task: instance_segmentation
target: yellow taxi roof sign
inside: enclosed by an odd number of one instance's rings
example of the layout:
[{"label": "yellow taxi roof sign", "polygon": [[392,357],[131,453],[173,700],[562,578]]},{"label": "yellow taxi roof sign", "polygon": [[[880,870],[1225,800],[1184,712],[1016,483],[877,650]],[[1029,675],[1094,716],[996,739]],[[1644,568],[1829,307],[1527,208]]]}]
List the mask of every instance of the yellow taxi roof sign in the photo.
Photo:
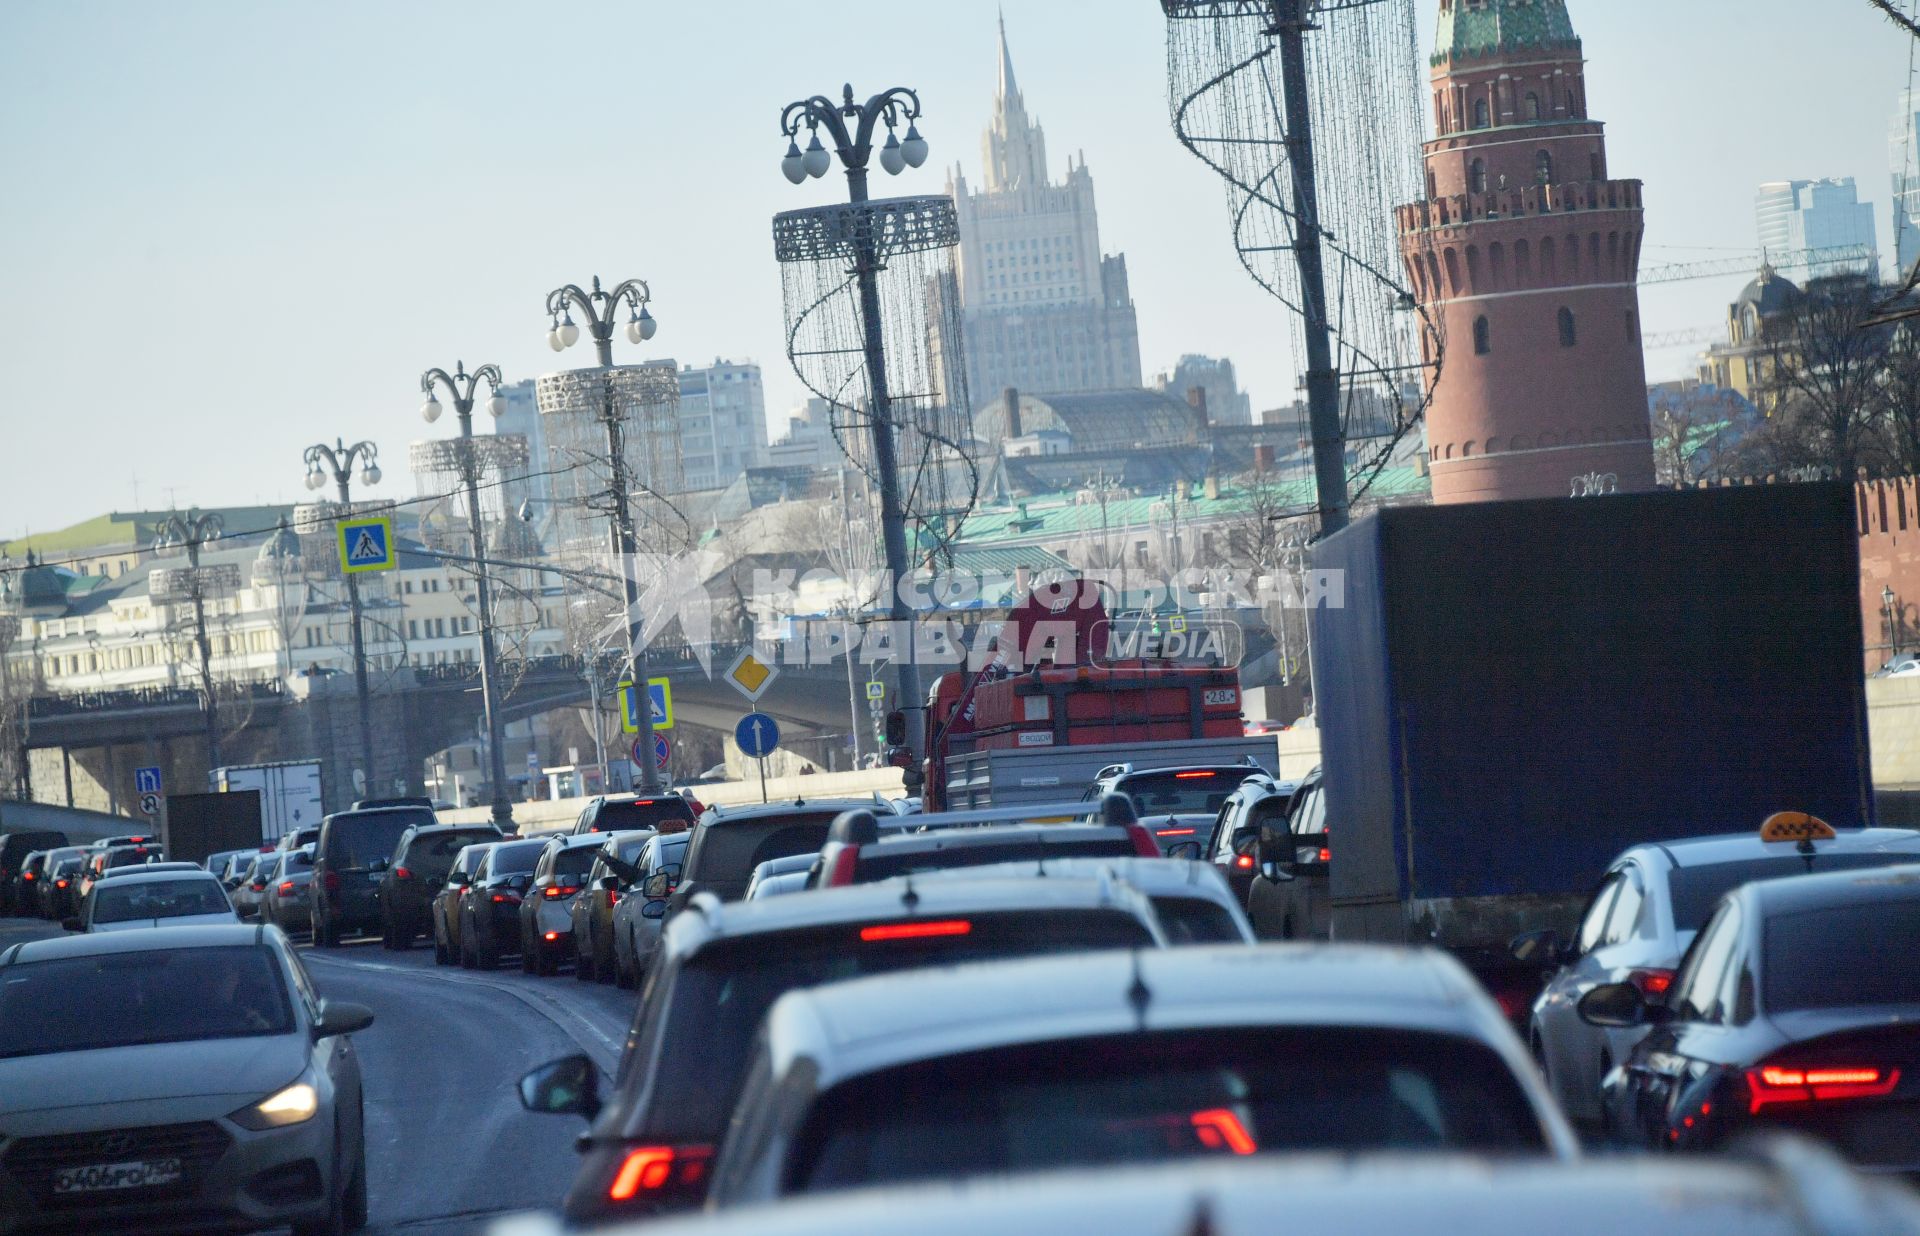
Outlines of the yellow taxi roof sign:
[{"label": "yellow taxi roof sign", "polygon": [[1782,811],[1769,816],[1763,823],[1759,838],[1764,842],[1806,842],[1835,839],[1837,834],[1833,827],[1818,817],[1800,811]]}]

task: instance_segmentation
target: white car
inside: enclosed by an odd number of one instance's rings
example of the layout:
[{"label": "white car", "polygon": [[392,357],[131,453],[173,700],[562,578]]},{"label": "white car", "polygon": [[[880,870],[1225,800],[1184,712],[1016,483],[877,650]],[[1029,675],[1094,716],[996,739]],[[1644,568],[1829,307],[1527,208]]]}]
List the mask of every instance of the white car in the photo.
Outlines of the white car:
[{"label": "white car", "polygon": [[1574,1121],[1602,1124],[1601,1081],[1647,1033],[1647,1027],[1601,1028],[1582,1020],[1575,1006],[1594,987],[1631,981],[1649,998],[1663,997],[1687,948],[1724,892],[1753,880],[1914,862],[1920,855],[1920,831],[1886,828],[1837,831],[1814,819],[1816,837],[1767,841],[1762,832],[1716,835],[1633,847],[1612,861],[1583,917],[1574,941],[1562,941],[1555,932],[1532,932],[1515,940],[1515,954],[1520,960],[1559,966],[1533,1004],[1529,1030],[1531,1049],[1561,1107]]},{"label": "white car", "polygon": [[1262,1153],[1352,1154],[1403,1151],[1572,1159],[1578,1144],[1499,1009],[1456,960],[1436,951],[1330,944],[1107,951],[907,971],[789,991],[767,1013],[713,1172],[709,1206],[720,1209],[833,1190],[988,1177],[1077,1166],[1118,1167],[1169,1160],[1226,1159]]},{"label": "white car", "polygon": [[678,882],[691,832],[660,834],[647,842],[635,864],[642,871],[642,880],[625,894],[615,908],[613,919],[614,976],[617,987],[636,988],[651,968],[661,940],[667,898]]},{"label": "white car", "polygon": [[995,864],[925,873],[917,879],[1005,878],[1012,876],[1068,878],[1096,878],[1103,873],[1131,886],[1148,897],[1170,946],[1256,941],[1253,930],[1224,876],[1212,863],[1200,860],[1129,858],[1067,858]]},{"label": "white car", "polygon": [[742,899],[749,901],[764,897],[803,891],[807,886],[811,869],[821,860],[817,851],[767,860],[759,864],[754,870]]},{"label": "white car", "polygon": [[187,870],[143,871],[100,881],[87,897],[80,918],[67,922],[70,929],[92,933],[156,927],[181,927],[239,923],[238,917],[221,882],[211,874],[191,868]]}]

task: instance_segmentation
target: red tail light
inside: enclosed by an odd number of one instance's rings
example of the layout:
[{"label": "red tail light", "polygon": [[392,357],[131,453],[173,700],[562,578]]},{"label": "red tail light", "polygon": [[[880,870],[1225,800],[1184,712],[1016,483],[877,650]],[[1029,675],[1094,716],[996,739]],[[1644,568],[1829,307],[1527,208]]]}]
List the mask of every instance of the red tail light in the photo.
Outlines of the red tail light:
[{"label": "red tail light", "polygon": [[836,855],[832,866],[825,881],[826,886],[833,887],[849,886],[854,883],[858,860],[858,848],[852,845],[844,845]]},{"label": "red tail light", "polygon": [[1747,1070],[1751,1113],[1756,1113],[1769,1104],[1792,1103],[1882,1097],[1892,1092],[1900,1084],[1900,1070],[1865,1066],[1836,1066],[1804,1069],[1784,1066],[1764,1066]]},{"label": "red tail light", "polygon": [[1255,864],[1255,859],[1250,855],[1242,854],[1235,857],[1234,864],[1235,868],[1241,870],[1250,870],[1254,868]]},{"label": "red tail light", "polygon": [[1189,1119],[1199,1141],[1210,1149],[1226,1148],[1236,1155],[1244,1156],[1256,1154],[1258,1148],[1256,1142],[1232,1110],[1224,1108],[1195,1112]]},{"label": "red tail light", "polygon": [[963,936],[970,934],[973,925],[967,920],[936,920],[934,921],[878,925],[860,929],[860,939],[864,942],[874,942],[926,938]]},{"label": "red tail light", "polygon": [[1163,828],[1155,831],[1159,837],[1179,836],[1190,836],[1195,834],[1196,828]]},{"label": "red tail light", "polygon": [[520,904],[522,899],[515,893],[504,891],[491,894],[491,902],[497,904]]},{"label": "red tail light", "polygon": [[1134,823],[1126,826],[1128,834],[1133,843],[1136,856],[1154,858],[1161,857],[1161,852],[1153,835],[1142,824]]},{"label": "red tail light", "polygon": [[1217,772],[1209,771],[1189,771],[1176,773],[1175,780],[1211,779],[1217,776]]},{"label": "red tail light", "polygon": [[323,873],[322,880],[323,889],[330,894],[336,894],[340,891],[342,884],[341,876],[333,870],[328,870]]},{"label": "red tail light", "polygon": [[283,881],[278,887],[277,891],[280,896],[291,896],[295,887],[293,881],[288,881]]},{"label": "red tail light", "polygon": [[1322,847],[1319,852],[1319,861],[1324,862],[1330,862],[1331,858],[1331,852],[1329,847]]},{"label": "red tail light", "polygon": [[69,887],[69,881],[63,878],[55,880],[56,888],[64,890]]},{"label": "red tail light", "polygon": [[566,886],[557,885],[546,888],[543,894],[546,899],[560,899],[573,896],[579,891],[578,886]]},{"label": "red tail light", "polygon": [[549,931],[544,934],[544,939],[549,942],[557,941],[559,937],[559,933],[554,931]]},{"label": "red tail light", "polygon": [[266,885],[264,882],[256,881],[251,884],[252,890],[256,892],[264,892]]},{"label": "red tail light", "polygon": [[1628,981],[1634,984],[1646,998],[1654,1000],[1662,999],[1670,988],[1675,978],[1675,971],[1664,969],[1644,969],[1631,971],[1628,976]]},{"label": "red tail light", "polygon": [[630,1150],[622,1162],[609,1188],[608,1196],[611,1201],[628,1202],[642,1195],[658,1193],[675,1184],[691,1190],[702,1186],[713,1154],[712,1146],[647,1146]]},{"label": "red tail light", "polygon": [[23,881],[28,882],[33,881],[36,877],[33,872],[23,872],[22,875]]},{"label": "red tail light", "polygon": [[617,889],[607,889],[605,893],[607,907],[611,909],[617,906],[619,894]]},{"label": "red tail light", "polygon": [[413,879],[413,873],[408,869],[404,867],[396,867],[394,870],[395,879],[401,881],[408,881]]}]

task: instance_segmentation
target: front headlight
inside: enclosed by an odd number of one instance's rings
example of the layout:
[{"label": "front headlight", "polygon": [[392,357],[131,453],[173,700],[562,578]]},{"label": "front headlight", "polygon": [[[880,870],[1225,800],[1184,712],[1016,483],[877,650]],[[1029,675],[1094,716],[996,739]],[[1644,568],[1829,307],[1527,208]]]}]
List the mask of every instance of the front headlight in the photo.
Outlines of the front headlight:
[{"label": "front headlight", "polygon": [[297,1124],[312,1118],[317,1113],[318,1095],[313,1085],[301,1080],[256,1103],[231,1114],[230,1118],[243,1127],[257,1132]]}]

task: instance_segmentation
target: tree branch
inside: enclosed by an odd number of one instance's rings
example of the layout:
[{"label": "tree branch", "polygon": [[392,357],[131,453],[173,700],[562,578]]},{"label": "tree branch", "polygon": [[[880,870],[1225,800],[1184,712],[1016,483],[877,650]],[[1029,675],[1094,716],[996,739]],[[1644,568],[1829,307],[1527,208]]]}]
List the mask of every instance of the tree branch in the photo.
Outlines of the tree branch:
[{"label": "tree branch", "polygon": [[1902,13],[1893,5],[1892,0],[1868,0],[1869,4],[1883,13],[1889,20],[1915,37],[1920,39],[1920,22]]}]

